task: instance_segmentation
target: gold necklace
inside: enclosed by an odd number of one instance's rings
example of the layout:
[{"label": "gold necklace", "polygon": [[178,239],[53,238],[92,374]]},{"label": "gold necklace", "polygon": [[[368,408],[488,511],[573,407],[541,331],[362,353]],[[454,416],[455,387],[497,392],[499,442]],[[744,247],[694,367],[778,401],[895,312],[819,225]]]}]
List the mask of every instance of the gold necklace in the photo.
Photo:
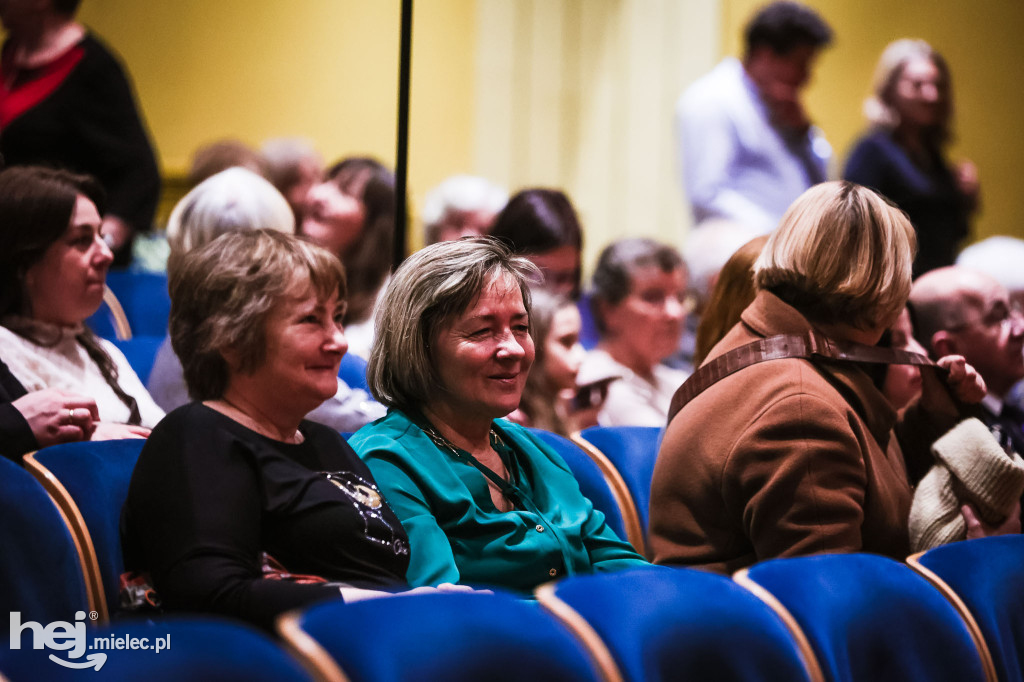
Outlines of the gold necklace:
[{"label": "gold necklace", "polygon": [[260,422],[255,419],[237,405],[232,402],[227,398],[222,396],[219,401],[230,407],[241,419],[234,419],[256,433],[271,439],[290,444],[301,444],[304,440],[304,436],[300,431],[296,430],[289,440],[282,439],[276,434],[272,433]]}]

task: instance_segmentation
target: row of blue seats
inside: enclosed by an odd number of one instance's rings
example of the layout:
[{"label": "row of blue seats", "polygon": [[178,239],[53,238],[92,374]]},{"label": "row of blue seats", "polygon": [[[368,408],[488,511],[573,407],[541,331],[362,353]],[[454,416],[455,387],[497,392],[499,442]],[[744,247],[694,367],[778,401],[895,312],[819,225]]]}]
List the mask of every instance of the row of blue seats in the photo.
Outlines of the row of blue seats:
[{"label": "row of blue seats", "polygon": [[[1018,576],[1024,561],[1024,538],[1017,536],[956,543],[911,559],[910,566],[872,555],[835,555],[763,562],[733,579],[681,568],[573,578],[539,589],[538,600],[546,611],[504,595],[425,595],[349,604],[323,604],[282,622],[282,632],[311,665],[334,673],[340,665],[351,679],[437,679],[444,655],[483,666],[454,679],[488,679],[482,672],[489,664],[509,675],[492,679],[590,679],[883,680],[894,679],[1021,680],[1024,649],[1024,589]],[[66,444],[42,450],[26,459],[28,472],[0,459],[0,597],[5,611],[19,613],[20,623],[75,622],[75,612],[94,612],[100,624],[116,611],[117,579],[123,569],[117,520],[141,441]],[[0,657],[0,671],[11,680],[26,679],[18,671],[39,670],[41,652],[21,647]],[[181,635],[174,657],[190,657],[187,628],[221,629],[225,638],[242,626],[204,621],[170,621]],[[195,635],[196,657],[218,656],[199,645],[218,639]],[[130,627],[159,636],[162,619],[151,626],[135,624]],[[117,633],[129,624],[120,622],[96,633]],[[144,656],[117,651],[118,661]],[[539,666],[528,674],[513,664]],[[21,640],[27,642],[33,633],[22,629]],[[250,640],[262,636],[242,628]]]}]

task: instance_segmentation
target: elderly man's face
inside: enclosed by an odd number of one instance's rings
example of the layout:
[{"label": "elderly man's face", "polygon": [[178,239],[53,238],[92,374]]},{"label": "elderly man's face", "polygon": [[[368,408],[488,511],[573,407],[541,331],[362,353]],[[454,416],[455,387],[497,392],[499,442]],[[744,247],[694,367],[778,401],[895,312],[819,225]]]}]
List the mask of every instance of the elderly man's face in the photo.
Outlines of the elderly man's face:
[{"label": "elderly man's face", "polygon": [[995,280],[976,281],[971,288],[963,292],[964,311],[962,322],[948,330],[954,346],[953,352],[961,354],[979,371],[992,393],[1002,397],[1018,380],[1024,378],[1024,320],[1018,307],[1011,303],[1007,290]]}]

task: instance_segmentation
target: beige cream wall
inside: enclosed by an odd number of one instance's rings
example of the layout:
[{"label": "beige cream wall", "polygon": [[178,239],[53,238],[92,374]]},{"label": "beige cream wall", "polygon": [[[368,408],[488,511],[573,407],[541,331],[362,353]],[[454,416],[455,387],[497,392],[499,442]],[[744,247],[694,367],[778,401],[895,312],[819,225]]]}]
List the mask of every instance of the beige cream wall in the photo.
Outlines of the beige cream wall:
[{"label": "beige cream wall", "polygon": [[[952,70],[957,119],[957,140],[950,150],[952,159],[970,158],[978,165],[982,187],[982,209],[974,223],[974,239],[1001,233],[1024,238],[1024,201],[1018,165],[1024,157],[1024,137],[1019,133],[1024,94],[1018,83],[1024,74],[1024,1],[1011,0],[805,0],[827,19],[837,33],[835,45],[823,54],[808,96],[808,108],[827,134],[841,163],[864,126],[861,110],[877,58],[887,43],[901,37],[925,38],[946,57]],[[728,53],[739,54],[742,27],[750,13],[762,3],[757,0],[723,0],[723,40]]]},{"label": "beige cream wall", "polygon": [[[196,146],[221,137],[234,137],[255,145],[272,136],[297,135],[311,138],[329,161],[351,154],[372,154],[392,166],[395,158],[400,0],[147,0],[84,0],[79,18],[112,44],[129,66],[166,175],[182,174]],[[416,2],[414,29],[410,183],[414,206],[424,191],[451,173],[470,170],[475,6],[473,0]]]}]

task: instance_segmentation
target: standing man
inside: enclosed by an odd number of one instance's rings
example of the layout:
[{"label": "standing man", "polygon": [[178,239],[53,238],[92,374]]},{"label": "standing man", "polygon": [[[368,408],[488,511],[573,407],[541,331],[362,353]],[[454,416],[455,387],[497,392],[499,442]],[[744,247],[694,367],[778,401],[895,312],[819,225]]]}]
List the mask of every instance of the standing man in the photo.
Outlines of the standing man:
[{"label": "standing man", "polygon": [[831,148],[819,130],[812,125],[800,100],[818,53],[832,41],[832,30],[814,10],[794,2],[780,1],[766,6],[754,16],[745,29],[745,53],[742,61],[729,57],[690,87],[677,102],[675,122],[684,185],[697,225],[713,217],[733,221],[762,233],[770,232],[793,200],[811,185],[824,181]]},{"label": "standing man", "polygon": [[918,338],[928,349],[933,358],[954,354],[961,355],[974,367],[985,381],[988,393],[982,402],[983,418],[1002,445],[1024,455],[1024,412],[1005,402],[1007,394],[1016,382],[1024,378],[1024,320],[1019,307],[1011,302],[1006,288],[989,275],[959,266],[951,266],[930,271],[915,281],[910,296]]}]

